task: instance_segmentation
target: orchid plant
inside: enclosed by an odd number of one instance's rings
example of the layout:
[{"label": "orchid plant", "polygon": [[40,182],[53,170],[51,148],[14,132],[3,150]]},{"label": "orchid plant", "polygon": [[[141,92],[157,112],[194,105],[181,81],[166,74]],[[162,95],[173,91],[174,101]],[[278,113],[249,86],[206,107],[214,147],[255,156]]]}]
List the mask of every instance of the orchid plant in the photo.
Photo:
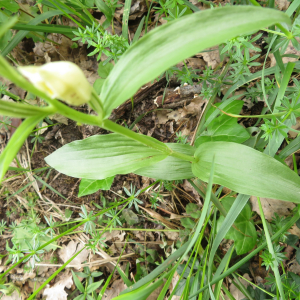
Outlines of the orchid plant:
[{"label": "orchid plant", "polygon": [[[296,202],[300,203],[300,180],[297,174],[269,155],[260,152],[248,146],[230,142],[196,142],[197,148],[185,144],[173,143],[165,144],[151,137],[136,133],[109,120],[112,110],[134,95],[141,86],[157,77],[163,72],[180,61],[200,51],[245,33],[254,32],[262,28],[275,24],[289,39],[291,34],[280,23],[290,23],[290,18],[285,14],[275,10],[251,6],[242,6],[238,7],[226,7],[203,11],[188,15],[153,30],[129,48],[114,67],[104,82],[100,95],[90,86],[82,71],[75,65],[69,62],[53,62],[40,67],[33,66],[14,68],[2,57],[0,57],[0,74],[24,89],[43,99],[49,104],[45,107],[36,107],[25,104],[0,101],[0,113],[5,116],[25,118],[10,140],[0,157],[0,177],[3,178],[11,162],[26,139],[38,122],[50,114],[58,113],[78,122],[98,126],[114,133],[111,134],[93,136],[84,140],[70,143],[57,150],[46,158],[46,162],[58,171],[73,177],[92,179],[102,179],[119,174],[134,173],[163,180],[177,180],[197,177],[207,182],[209,178],[213,158],[215,158],[215,170],[213,182],[227,187],[239,193]],[[87,103],[98,115],[88,115],[75,110],[57,100],[58,99],[75,106]]]}]

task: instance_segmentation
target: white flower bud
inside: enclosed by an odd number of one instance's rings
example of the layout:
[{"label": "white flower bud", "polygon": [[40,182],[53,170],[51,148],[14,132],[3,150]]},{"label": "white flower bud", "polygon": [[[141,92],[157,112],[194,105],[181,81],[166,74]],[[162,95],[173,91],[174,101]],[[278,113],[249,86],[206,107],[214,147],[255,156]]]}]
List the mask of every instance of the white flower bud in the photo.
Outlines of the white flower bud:
[{"label": "white flower bud", "polygon": [[48,94],[52,99],[57,98],[66,102],[69,104],[77,106],[81,105],[89,101],[91,97],[92,88],[81,69],[76,64],[65,61],[60,61],[58,62],[53,62],[40,66],[35,66],[19,67],[18,70],[34,85],[40,90]]}]

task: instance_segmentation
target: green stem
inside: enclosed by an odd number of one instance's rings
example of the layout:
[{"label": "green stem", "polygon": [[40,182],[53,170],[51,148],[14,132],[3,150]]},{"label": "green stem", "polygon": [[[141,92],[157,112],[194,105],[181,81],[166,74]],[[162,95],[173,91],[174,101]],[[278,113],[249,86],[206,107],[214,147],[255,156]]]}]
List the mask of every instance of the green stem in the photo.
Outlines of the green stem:
[{"label": "green stem", "polygon": [[276,25],[285,35],[288,39],[292,39],[293,38],[293,34],[285,28],[280,24],[276,24]]},{"label": "green stem", "polygon": [[255,6],[260,6],[260,4],[255,0],[248,0]]},{"label": "green stem", "polygon": [[267,29],[261,29],[263,30],[270,33],[283,36],[286,36],[284,33],[280,32]]},{"label": "green stem", "polygon": [[275,275],[277,286],[278,289],[282,300],[286,299],[285,298],[283,288],[281,283],[281,279],[278,267],[279,267],[278,264],[277,258],[273,247],[271,239],[266,220],[264,214],[260,199],[260,197],[257,197],[257,200],[260,212],[261,218],[263,225],[264,231],[269,252],[270,252],[273,258],[273,264],[272,268]]},{"label": "green stem", "polygon": [[179,158],[180,159],[193,162],[197,160],[193,157],[182,153],[176,152],[171,149],[165,144],[153,138],[143,135],[134,132],[109,120],[104,120],[103,123],[102,127],[107,130],[117,133],[118,133],[129,138],[137,141],[145,145],[162,152],[168,155]]},{"label": "green stem", "polygon": [[104,113],[102,112],[104,111],[102,103],[99,97],[93,87],[92,92],[91,99],[88,103],[91,108],[98,114],[100,120],[104,119],[103,118]]},{"label": "green stem", "polygon": [[213,94],[209,100],[202,115],[202,118],[199,124],[196,134],[196,138],[200,136],[203,131],[205,130],[204,126],[206,119],[205,119],[207,111],[208,111],[215,99],[220,89],[222,83],[225,77],[233,59],[234,58],[230,58],[225,67],[222,71],[218,82],[219,82],[214,89]]},{"label": "green stem", "polygon": [[[205,193],[206,195],[207,191],[200,179],[197,179],[195,184],[192,180],[188,179],[188,181],[195,189],[200,195],[203,198],[205,198]],[[227,212],[220,201],[219,200],[215,195],[214,193],[211,193],[211,200],[223,216],[225,217],[227,216]],[[203,190],[203,191],[199,188],[201,187]]]}]

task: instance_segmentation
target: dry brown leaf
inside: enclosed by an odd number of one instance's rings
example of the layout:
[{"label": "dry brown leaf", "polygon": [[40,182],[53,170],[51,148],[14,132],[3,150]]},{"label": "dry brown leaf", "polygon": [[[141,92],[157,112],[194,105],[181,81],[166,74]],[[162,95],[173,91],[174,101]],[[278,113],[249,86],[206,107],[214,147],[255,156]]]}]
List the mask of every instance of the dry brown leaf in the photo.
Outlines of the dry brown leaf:
[{"label": "dry brown leaf", "polygon": [[105,242],[108,241],[112,240],[113,239],[121,241],[124,241],[125,232],[118,231],[114,231],[110,232],[107,231],[103,233],[102,236],[103,237],[105,238]]},{"label": "dry brown leaf", "polygon": [[300,266],[296,260],[294,261],[293,261],[291,265],[289,267],[289,271],[290,271],[297,274],[300,273]]},{"label": "dry brown leaf", "polygon": [[[170,286],[170,292],[172,292],[178,281],[180,277],[178,273],[176,271],[172,279]],[[176,296],[172,296],[171,300],[178,300],[182,297],[180,296],[178,296],[174,295]]]},{"label": "dry brown leaf", "polygon": [[205,101],[203,97],[196,96],[191,102],[191,103],[186,106],[182,108],[181,114],[181,118],[184,118],[188,116],[199,115],[201,112],[201,108],[203,105],[203,104]]},{"label": "dry brown leaf", "polygon": [[155,290],[147,297],[147,300],[157,300],[160,293],[164,286],[164,284],[161,285]]},{"label": "dry brown leaf", "polygon": [[166,110],[159,110],[161,111],[157,111],[156,115],[157,117],[156,123],[159,124],[166,124],[166,123],[168,120],[168,111]]},{"label": "dry brown leaf", "polygon": [[153,218],[162,222],[163,224],[172,229],[176,229],[177,226],[178,228],[178,226],[168,221],[162,217],[162,216],[151,209],[146,208],[139,206],[140,208],[144,210]]},{"label": "dry brown leaf", "polygon": [[144,232],[145,231],[137,231],[133,232],[133,233],[138,240],[143,241],[148,238],[151,240],[149,241],[154,241],[155,239],[153,233],[148,231]]},{"label": "dry brown leaf", "polygon": [[179,233],[177,232],[173,232],[165,231],[164,233],[168,239],[173,241],[177,241],[179,237]]},{"label": "dry brown leaf", "polygon": [[[291,126],[293,129],[298,130],[300,129],[300,118],[298,118],[300,117],[296,118],[296,124]],[[296,138],[298,134],[297,133],[293,131],[289,131],[288,133],[291,138]]]},{"label": "dry brown leaf", "polygon": [[[232,295],[235,300],[240,300],[245,299],[245,295],[232,283],[229,289]],[[248,285],[249,285],[249,283],[243,279],[239,278],[239,280],[246,289]],[[248,274],[244,274],[243,277],[250,281],[252,281]],[[229,299],[230,298],[225,295],[225,299]]]},{"label": "dry brown leaf", "polygon": [[281,10],[286,11],[288,8],[291,2],[287,0],[275,0],[275,5],[278,6],[279,10]]},{"label": "dry brown leaf", "polygon": [[300,230],[295,223],[292,227],[292,228],[289,229],[288,232],[299,237],[300,239]]},{"label": "dry brown leaf", "polygon": [[114,281],[111,287],[107,289],[104,295],[103,299],[108,300],[112,299],[118,296],[121,292],[127,288],[127,287],[122,279],[120,279],[115,281]]},{"label": "dry brown leaf", "polygon": [[64,289],[65,287],[69,289],[70,289],[73,284],[73,282],[72,275],[70,275],[66,277],[57,282],[53,287],[47,287],[42,295],[47,297],[46,298],[45,300],[67,300],[67,298],[68,294],[66,293]]},{"label": "dry brown leaf", "polygon": [[220,62],[220,57],[218,47],[212,47],[207,49],[208,52],[202,52],[201,55],[203,56],[203,60],[207,63],[208,67],[212,67],[213,70]]},{"label": "dry brown leaf", "polygon": [[48,117],[52,120],[53,120],[53,119],[60,123],[67,125],[68,125],[68,118],[65,117],[60,114],[57,113]]},{"label": "dry brown leaf", "polygon": [[182,186],[185,191],[190,194],[197,200],[198,204],[202,205],[202,202],[201,202],[199,194],[194,188],[188,181],[189,180],[184,180],[184,182]]},{"label": "dry brown leaf", "polygon": [[[64,245],[63,248],[58,251],[58,254],[61,259],[65,262],[69,260],[73,255],[84,247],[82,244],[72,241],[71,240],[67,246]],[[85,260],[86,262],[89,253],[85,248],[81,253],[74,258],[71,263],[75,268],[79,269],[82,267],[80,266]]]},{"label": "dry brown leaf", "polygon": [[26,298],[21,295],[23,294],[19,295],[20,294],[16,291],[14,291],[10,296],[6,295],[0,299],[3,300],[23,300]]},{"label": "dry brown leaf", "polygon": [[[295,206],[296,205],[290,202],[273,199],[267,198],[260,198],[263,210],[265,217],[268,221],[272,221],[271,220],[274,215],[274,213],[276,213],[280,216],[288,216]],[[250,196],[250,201],[252,206],[252,210],[256,212],[260,215],[260,211],[258,205],[257,198],[254,196]]]},{"label": "dry brown leaf", "polygon": [[182,108],[179,108],[179,109],[171,111],[170,113],[167,113],[167,116],[169,120],[175,120],[175,122],[178,122],[181,118],[181,116]]}]

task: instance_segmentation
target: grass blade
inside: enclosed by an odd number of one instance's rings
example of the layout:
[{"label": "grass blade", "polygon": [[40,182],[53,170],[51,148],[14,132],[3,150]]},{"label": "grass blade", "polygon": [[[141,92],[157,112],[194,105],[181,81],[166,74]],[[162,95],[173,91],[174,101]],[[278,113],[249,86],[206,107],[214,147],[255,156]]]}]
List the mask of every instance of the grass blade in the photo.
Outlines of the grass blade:
[{"label": "grass blade", "polygon": [[122,34],[125,39],[128,40],[128,24],[130,11],[131,5],[132,0],[125,0],[124,10],[123,14],[122,27]]},{"label": "grass blade", "polygon": [[1,154],[0,157],[0,183],[3,178],[10,164],[29,135],[34,128],[46,115],[39,115],[37,116],[29,117],[20,125],[12,136],[4,150]]},{"label": "grass blade", "polygon": [[[5,56],[11,52],[18,44],[29,32],[30,31],[22,30],[17,33],[10,42],[3,50],[1,54],[4,56]],[[30,21],[27,25],[37,25],[46,19],[50,18],[54,16],[64,14],[59,10],[52,10],[42,14]]]},{"label": "grass blade", "polygon": [[257,197],[258,204],[260,212],[261,218],[263,225],[264,231],[269,252],[271,253],[274,260],[273,259],[273,264],[272,269],[275,275],[276,283],[278,289],[282,300],[285,300],[285,295],[283,289],[282,281],[280,275],[278,267],[279,267],[275,252],[273,247],[270,235],[266,221],[262,207],[261,202],[259,197]]}]

